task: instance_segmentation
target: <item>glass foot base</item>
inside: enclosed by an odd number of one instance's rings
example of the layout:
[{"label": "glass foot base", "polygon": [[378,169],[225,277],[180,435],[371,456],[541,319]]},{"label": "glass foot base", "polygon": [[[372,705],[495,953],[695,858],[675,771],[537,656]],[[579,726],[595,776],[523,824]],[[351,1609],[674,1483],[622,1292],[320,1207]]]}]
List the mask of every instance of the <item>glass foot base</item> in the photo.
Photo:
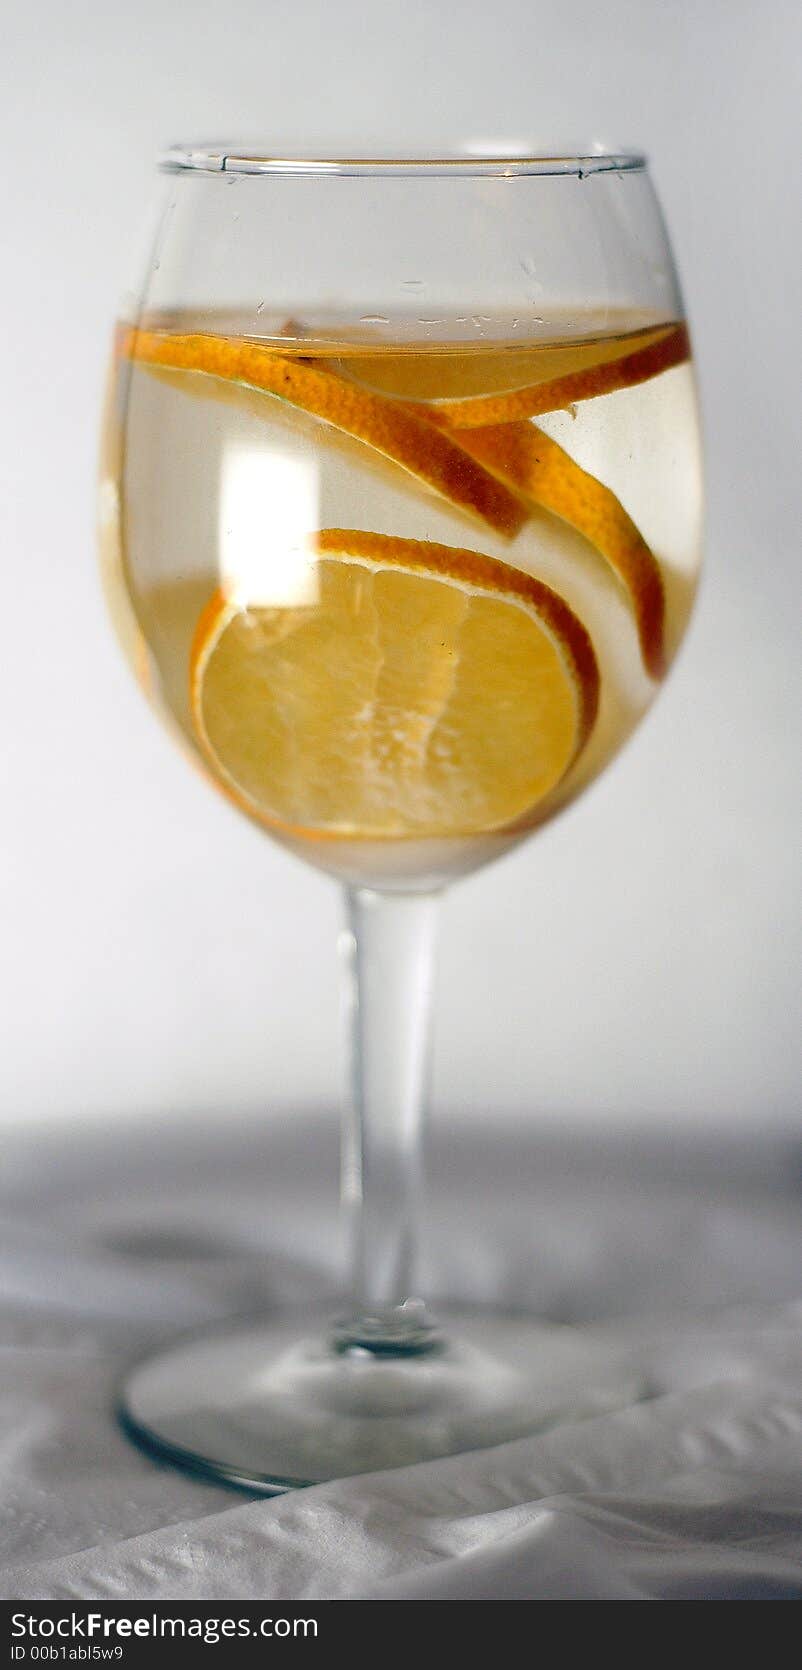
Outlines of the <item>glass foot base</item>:
[{"label": "glass foot base", "polygon": [[554,1423],[606,1411],[633,1401],[643,1392],[637,1369],[602,1341],[570,1329],[533,1322],[526,1318],[463,1313],[442,1318],[444,1343],[428,1352],[391,1355],[357,1347],[346,1350],[325,1336],[311,1337],[307,1318],[253,1324],[182,1342],[135,1367],[124,1386],[119,1414],[129,1435],[162,1458],[211,1477],[269,1494],[334,1478],[397,1467],[497,1444],[534,1433]]}]

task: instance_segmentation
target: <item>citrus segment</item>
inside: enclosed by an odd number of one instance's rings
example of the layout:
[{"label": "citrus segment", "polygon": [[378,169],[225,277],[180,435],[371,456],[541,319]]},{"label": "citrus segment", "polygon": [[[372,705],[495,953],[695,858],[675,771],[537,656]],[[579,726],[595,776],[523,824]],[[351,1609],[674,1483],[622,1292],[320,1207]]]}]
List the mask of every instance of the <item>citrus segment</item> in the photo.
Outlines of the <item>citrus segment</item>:
[{"label": "citrus segment", "polygon": [[121,336],[121,354],[151,366],[202,373],[229,382],[239,383],[282,399],[363,442],[388,457],[457,506],[474,513],[497,532],[510,537],[518,532],[526,516],[519,499],[444,433],[428,424],[423,416],[404,404],[384,398],[306,362],[273,352],[261,345],[241,338],[132,329]]},{"label": "citrus segment", "polygon": [[613,568],[627,591],[635,616],[644,667],[657,680],[665,673],[664,630],[664,589],[658,561],[616,495],[594,476],[580,467],[561,446],[531,422],[519,422],[460,432],[460,444],[536,506],[557,515],[584,535]]},{"label": "citrus segment", "polygon": [[[610,313],[604,323],[609,334],[572,336],[569,321],[563,322],[561,335],[559,315],[554,314],[549,322],[559,338],[531,339],[520,345],[515,340],[521,321],[509,321],[510,335],[496,342],[483,336],[459,344],[436,342],[391,344],[385,340],[361,343],[350,331],[347,343],[304,342],[302,327],[295,326],[296,351],[330,367],[334,371],[380,393],[412,401],[461,400],[527,388],[588,369],[650,345],[665,334],[666,324],[615,329],[615,319]],[[484,323],[477,315],[473,328]]]},{"label": "citrus segment", "polygon": [[438,402],[436,409],[455,429],[482,427],[534,417],[568,407],[581,401],[635,386],[688,359],[690,348],[687,326],[679,324],[667,328],[650,344],[599,364],[571,372],[564,376],[505,393]]},{"label": "citrus segment", "polygon": [[565,602],[541,582],[481,553],[354,530],[326,529],[317,536],[317,602],[304,607],[247,609],[217,593],[199,621],[191,658],[191,706],[200,741],[219,775],[259,816],[290,831],[333,836],[382,838],[466,834],[502,827],[530,811],[563,778],[591,731],[598,705],[599,675],[589,635]]}]

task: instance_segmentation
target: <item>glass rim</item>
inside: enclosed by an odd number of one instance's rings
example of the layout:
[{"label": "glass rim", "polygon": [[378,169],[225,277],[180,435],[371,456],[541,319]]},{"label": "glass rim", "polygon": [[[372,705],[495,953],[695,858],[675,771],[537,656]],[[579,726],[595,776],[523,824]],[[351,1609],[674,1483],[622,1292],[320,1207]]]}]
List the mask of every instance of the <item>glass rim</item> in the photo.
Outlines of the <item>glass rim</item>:
[{"label": "glass rim", "polygon": [[554,153],[491,152],[477,148],[475,155],[469,150],[451,154],[368,158],[344,156],[287,156],[241,145],[178,143],[167,148],[158,159],[161,170],[172,173],[187,171],[256,175],[290,175],[386,177],[405,176],[479,178],[506,178],[537,175],[587,176],[596,173],[639,171],[648,167],[645,154],[634,151],[611,152],[599,147],[573,152],[568,150]]}]

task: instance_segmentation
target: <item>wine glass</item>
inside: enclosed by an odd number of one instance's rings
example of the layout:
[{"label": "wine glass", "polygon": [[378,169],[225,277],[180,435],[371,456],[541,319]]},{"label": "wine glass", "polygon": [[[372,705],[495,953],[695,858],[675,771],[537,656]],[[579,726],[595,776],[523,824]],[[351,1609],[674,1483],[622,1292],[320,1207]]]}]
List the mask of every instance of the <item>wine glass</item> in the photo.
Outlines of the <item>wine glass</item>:
[{"label": "wine glass", "polygon": [[152,703],[211,784],[275,839],[346,886],[345,964],[353,1065],[343,1133],[343,1196],[352,1249],[351,1291],[333,1320],[276,1316],[178,1344],[134,1369],[121,1396],[126,1427],[163,1456],[264,1492],[488,1445],[531,1432],[562,1413],[607,1407],[632,1394],[631,1372],[578,1334],[480,1312],[445,1321],[419,1298],[415,1259],[436,918],[442,888],[511,850],[576,796],[616,754],[655,696],[688,623],[700,554],[700,454],[689,344],[675,269],[643,157],[632,154],[377,159],[281,159],[249,148],[189,146],[165,156],[166,200],[138,302],[117,326],[102,468],[102,553],[111,608],[125,650]]}]

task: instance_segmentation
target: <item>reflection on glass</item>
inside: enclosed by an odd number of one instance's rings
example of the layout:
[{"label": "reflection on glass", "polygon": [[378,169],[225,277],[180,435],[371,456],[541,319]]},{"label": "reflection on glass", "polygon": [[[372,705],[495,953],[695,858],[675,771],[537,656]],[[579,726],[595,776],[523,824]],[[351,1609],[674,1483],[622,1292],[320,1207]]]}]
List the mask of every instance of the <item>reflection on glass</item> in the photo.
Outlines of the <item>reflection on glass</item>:
[{"label": "reflection on glass", "polygon": [[263,607],[284,608],[316,605],[319,595],[314,538],[319,523],[316,462],[285,452],[232,445],[223,456],[220,490],[219,561],[221,588],[229,602],[243,609]]}]

